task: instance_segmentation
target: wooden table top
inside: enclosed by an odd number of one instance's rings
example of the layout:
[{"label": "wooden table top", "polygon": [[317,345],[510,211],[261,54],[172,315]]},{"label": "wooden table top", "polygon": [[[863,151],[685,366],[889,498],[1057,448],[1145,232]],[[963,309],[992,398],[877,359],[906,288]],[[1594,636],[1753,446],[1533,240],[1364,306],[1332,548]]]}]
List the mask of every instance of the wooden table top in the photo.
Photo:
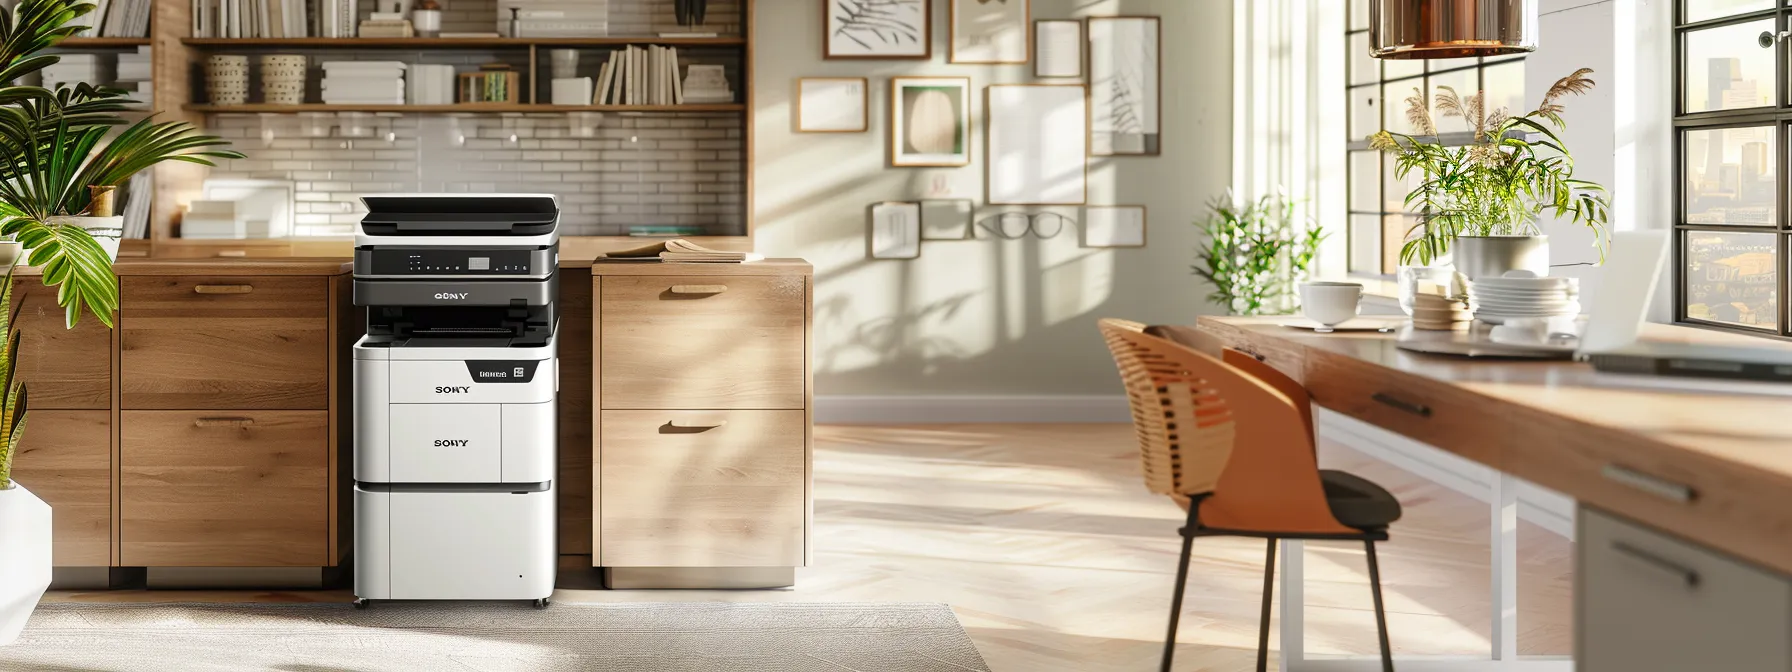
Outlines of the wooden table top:
[{"label": "wooden table top", "polygon": [[[1285,318],[1202,317],[1197,328],[1231,345],[1270,349],[1285,354],[1295,370],[1277,366],[1309,385],[1317,405],[1355,416],[1435,445],[1581,499],[1792,573],[1792,515],[1781,512],[1792,499],[1792,389],[1782,385],[1678,379],[1595,372],[1589,364],[1565,361],[1488,360],[1418,353],[1397,348],[1394,334],[1371,332],[1318,333],[1276,325]],[[1694,486],[1695,500],[1668,509],[1597,476],[1612,463]],[[1380,385],[1441,409],[1419,432],[1410,432],[1407,418],[1344,391],[1366,372],[1387,377],[1362,386]],[[1687,327],[1648,324],[1643,339],[1792,349],[1792,344]],[[1740,536],[1773,535],[1772,543],[1744,543]],[[1715,521],[1682,514],[1697,510],[1724,520]]]},{"label": "wooden table top", "polygon": [[[352,262],[343,258],[266,257],[246,257],[242,258],[157,259],[139,258],[121,258],[113,264],[114,274],[121,276],[189,275],[236,276],[329,275],[352,273]],[[41,271],[37,267],[19,266],[15,272],[22,276],[37,276]]]}]

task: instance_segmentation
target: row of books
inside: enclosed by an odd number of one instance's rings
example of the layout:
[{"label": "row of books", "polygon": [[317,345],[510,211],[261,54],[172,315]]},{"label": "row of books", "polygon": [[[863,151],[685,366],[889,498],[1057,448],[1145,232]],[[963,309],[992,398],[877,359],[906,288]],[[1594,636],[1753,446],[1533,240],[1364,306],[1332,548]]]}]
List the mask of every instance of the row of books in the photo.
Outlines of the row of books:
[{"label": "row of books", "polygon": [[72,21],[70,25],[85,26],[91,29],[79,35],[86,37],[98,36],[105,37],[138,38],[148,37],[150,14],[154,0],[97,0],[95,10]]},{"label": "row of books", "polygon": [[678,48],[653,45],[643,46],[631,46],[612,52],[600,71],[592,103],[596,105],[667,105],[684,104],[684,94],[679,74]]},{"label": "row of books", "polygon": [[[355,37],[358,18],[359,0],[190,0],[193,20],[192,35],[202,38],[260,38]],[[115,2],[141,2],[148,4],[152,0],[111,0]]]}]

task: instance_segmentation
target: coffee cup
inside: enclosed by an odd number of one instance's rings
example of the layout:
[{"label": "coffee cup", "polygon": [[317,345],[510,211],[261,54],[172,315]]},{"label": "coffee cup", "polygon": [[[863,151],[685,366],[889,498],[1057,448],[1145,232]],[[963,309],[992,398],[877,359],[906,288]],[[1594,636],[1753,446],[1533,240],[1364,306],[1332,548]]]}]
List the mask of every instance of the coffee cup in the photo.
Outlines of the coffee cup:
[{"label": "coffee cup", "polygon": [[1357,316],[1363,289],[1362,285],[1356,283],[1334,282],[1309,282],[1298,285],[1298,290],[1302,305],[1302,315],[1323,326],[1317,331],[1329,331],[1336,326]]}]

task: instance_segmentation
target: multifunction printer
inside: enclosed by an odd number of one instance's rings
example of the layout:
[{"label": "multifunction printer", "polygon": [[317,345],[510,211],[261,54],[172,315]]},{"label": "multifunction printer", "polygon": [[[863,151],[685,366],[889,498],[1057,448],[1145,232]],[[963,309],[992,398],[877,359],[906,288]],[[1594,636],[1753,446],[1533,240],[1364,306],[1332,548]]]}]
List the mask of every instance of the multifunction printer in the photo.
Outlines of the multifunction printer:
[{"label": "multifunction printer", "polygon": [[355,243],[353,301],[366,309],[366,334],[353,346],[355,403],[354,490],[355,542],[354,589],[358,608],[373,600],[530,600],[545,608],[555,582],[555,472],[556,458],[558,206],[554,196],[530,194],[393,194],[363,196],[368,212],[359,224]]}]

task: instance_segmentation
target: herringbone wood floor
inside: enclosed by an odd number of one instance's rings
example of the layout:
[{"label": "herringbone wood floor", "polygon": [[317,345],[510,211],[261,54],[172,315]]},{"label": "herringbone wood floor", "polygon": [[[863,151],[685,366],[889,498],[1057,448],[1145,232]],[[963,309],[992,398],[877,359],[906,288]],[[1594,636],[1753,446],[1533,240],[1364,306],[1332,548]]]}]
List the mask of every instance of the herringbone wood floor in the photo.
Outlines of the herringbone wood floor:
[{"label": "herringbone wood floor", "polygon": [[[557,602],[726,601],[933,601],[951,603],[992,668],[1000,672],[1155,670],[1174,574],[1181,512],[1168,500],[1143,491],[1128,425],[962,425],[929,427],[817,427],[815,462],[815,566],[801,570],[797,589],[782,591],[680,592],[559,590]],[[1322,446],[1321,464],[1368,476],[1396,493],[1407,509],[1381,553],[1393,642],[1398,655],[1476,654],[1486,650],[1489,627],[1488,507],[1336,445]],[[1253,669],[1264,546],[1260,540],[1202,539],[1197,542],[1179,641],[1177,670],[1238,671]],[[1373,622],[1360,545],[1310,544],[1306,555],[1308,655],[1373,653]],[[1521,528],[1521,651],[1566,654],[1570,648],[1570,543],[1527,524]],[[57,601],[242,601],[349,600],[347,590],[305,592],[133,591],[51,594]]]}]

